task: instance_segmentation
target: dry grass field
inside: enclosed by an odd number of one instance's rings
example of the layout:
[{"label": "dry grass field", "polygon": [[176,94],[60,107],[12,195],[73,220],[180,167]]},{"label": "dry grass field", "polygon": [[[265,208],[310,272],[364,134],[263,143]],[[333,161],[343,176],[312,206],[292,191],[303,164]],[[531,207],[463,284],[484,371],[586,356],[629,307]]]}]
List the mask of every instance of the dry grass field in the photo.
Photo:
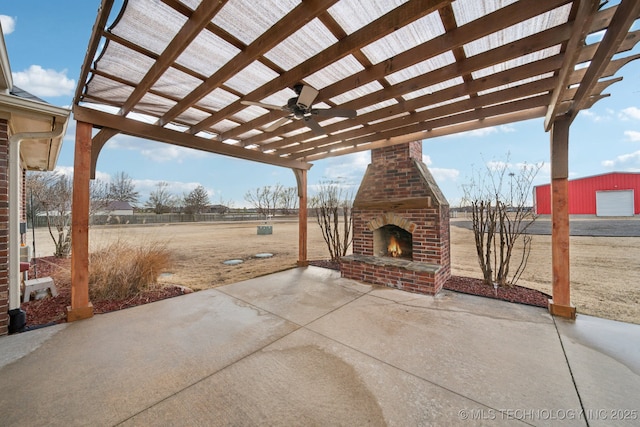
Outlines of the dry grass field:
[{"label": "dry grass field", "polygon": [[[90,231],[90,247],[96,250],[118,240],[144,245],[152,242],[166,244],[173,254],[173,268],[161,276],[161,283],[183,285],[198,291],[295,267],[298,253],[298,229],[296,220],[276,220],[269,223],[273,226],[273,235],[257,235],[259,222],[193,223],[123,226],[106,226],[92,227]],[[640,237],[571,237],[571,266],[572,299],[579,313],[640,324]],[[533,236],[532,253],[526,270],[518,284],[551,294],[550,236]],[[472,231],[456,226],[452,219],[451,235],[453,275],[481,278],[481,274],[477,263]],[[308,256],[310,260],[328,258],[328,252],[316,221],[311,218],[309,225]],[[53,254],[53,243],[46,229],[37,229],[36,234],[36,256],[49,256]],[[223,260],[240,259],[244,262],[237,265],[224,265]],[[255,254],[272,253],[271,258],[257,258]]]}]

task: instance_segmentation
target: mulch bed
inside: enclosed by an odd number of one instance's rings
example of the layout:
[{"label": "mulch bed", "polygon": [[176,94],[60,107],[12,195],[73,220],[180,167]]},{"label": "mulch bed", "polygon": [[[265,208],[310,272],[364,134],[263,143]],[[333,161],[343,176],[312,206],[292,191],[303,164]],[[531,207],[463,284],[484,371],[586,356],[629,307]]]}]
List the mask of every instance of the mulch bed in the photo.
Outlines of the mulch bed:
[{"label": "mulch bed", "polygon": [[[21,309],[26,312],[27,325],[25,329],[29,330],[54,324],[66,322],[66,309],[71,303],[71,293],[69,280],[65,279],[58,279],[65,274],[60,272],[65,270],[68,277],[70,270],[70,260],[52,257],[39,257],[30,267],[29,278],[35,278],[37,269],[37,277],[53,277],[58,293],[56,297],[48,297],[38,300],[32,300],[21,304]],[[181,295],[188,292],[185,288],[177,286],[168,286],[146,291],[126,299],[116,300],[92,301],[94,309],[94,314],[100,314],[136,306]]]},{"label": "mulch bed", "polygon": [[[536,290],[515,285],[510,287],[500,287],[496,290],[491,286],[486,285],[481,279],[457,276],[451,276],[451,278],[445,283],[443,287],[448,290],[473,295],[502,300],[514,303],[524,304],[538,307],[547,308],[549,299],[552,297],[547,294]],[[310,265],[331,269],[339,271],[339,263],[327,260],[310,261]]]}]

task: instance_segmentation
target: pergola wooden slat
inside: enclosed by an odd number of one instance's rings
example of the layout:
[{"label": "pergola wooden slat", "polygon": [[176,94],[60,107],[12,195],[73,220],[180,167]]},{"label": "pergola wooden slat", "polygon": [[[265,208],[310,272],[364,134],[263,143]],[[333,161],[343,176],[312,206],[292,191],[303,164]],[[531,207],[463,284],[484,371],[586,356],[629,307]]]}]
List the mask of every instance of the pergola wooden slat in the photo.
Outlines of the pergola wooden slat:
[{"label": "pergola wooden slat", "polygon": [[[553,199],[553,248],[554,300],[550,307],[553,314],[573,317],[569,289],[567,185],[569,128],[576,115],[604,97],[620,68],[640,55],[613,56],[634,49],[640,34],[629,30],[640,13],[640,1],[620,0],[619,4],[604,8],[599,0],[411,0],[407,2],[380,0],[223,1],[177,0],[128,0],[121,11],[112,10],[114,0],[102,0],[83,66],[73,108],[78,125],[77,150],[75,204],[88,203],[86,179],[94,176],[101,148],[114,136],[121,133],[219,154],[293,169],[297,181],[300,204],[299,265],[306,265],[306,226],[307,170],[318,160],[370,149],[543,117],[543,130],[550,131]],[[293,95],[292,86],[302,83],[318,88],[315,106],[358,110],[357,118],[345,119],[317,116],[325,135],[316,135],[299,119],[275,128],[272,124],[288,112],[244,105],[243,100],[284,106]],[[89,253],[82,239],[73,239],[74,272],[71,283],[75,297],[68,318],[82,318],[89,314],[85,268]],[[585,38],[604,30],[602,41],[586,44]],[[82,229],[84,208],[74,205],[74,214]],[[100,129],[87,144],[87,128]],[[154,40],[161,28],[163,38]]]}]

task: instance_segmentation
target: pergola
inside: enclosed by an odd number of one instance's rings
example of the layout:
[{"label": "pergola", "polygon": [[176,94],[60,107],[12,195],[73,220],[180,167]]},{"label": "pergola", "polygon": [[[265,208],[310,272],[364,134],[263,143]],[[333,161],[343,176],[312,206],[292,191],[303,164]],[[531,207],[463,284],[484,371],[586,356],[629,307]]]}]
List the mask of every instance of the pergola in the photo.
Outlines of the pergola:
[{"label": "pergola", "polygon": [[[299,265],[307,263],[307,173],[314,160],[534,118],[544,118],[544,131],[550,132],[553,211],[552,220],[553,315],[576,316],[570,300],[569,259],[569,223],[567,196],[569,127],[579,112],[603,98],[609,85],[622,79],[613,77],[620,68],[638,56],[613,55],[633,49],[639,34],[629,30],[640,13],[640,1],[621,0],[618,5],[606,7],[600,0],[263,0],[125,0],[121,11],[112,10],[114,0],[102,0],[74,99],[73,112],[77,123],[72,228],[72,300],[68,315],[70,321],[93,315],[88,296],[88,232],[89,180],[94,174],[99,151],[110,138],[121,133],[224,155],[291,168],[297,178],[299,198]],[[271,105],[284,106],[297,95],[292,88],[301,83],[319,91],[305,97],[314,108],[293,116],[286,108],[267,108]],[[356,110],[357,117],[334,117],[324,109]],[[587,35],[603,32],[601,40],[587,44]]]}]

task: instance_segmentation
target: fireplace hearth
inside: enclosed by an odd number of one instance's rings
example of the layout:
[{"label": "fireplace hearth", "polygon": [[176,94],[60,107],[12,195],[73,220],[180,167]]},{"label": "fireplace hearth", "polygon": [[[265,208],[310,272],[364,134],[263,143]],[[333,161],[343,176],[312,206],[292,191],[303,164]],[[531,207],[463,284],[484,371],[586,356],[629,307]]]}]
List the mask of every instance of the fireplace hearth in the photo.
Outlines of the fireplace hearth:
[{"label": "fireplace hearth", "polygon": [[368,167],[355,199],[352,213],[353,223],[353,253],[341,259],[341,273],[343,277],[370,283],[394,287],[418,293],[436,294],[450,276],[449,239],[449,205],[422,159],[422,141],[415,141],[404,144],[372,150],[372,161]]}]

